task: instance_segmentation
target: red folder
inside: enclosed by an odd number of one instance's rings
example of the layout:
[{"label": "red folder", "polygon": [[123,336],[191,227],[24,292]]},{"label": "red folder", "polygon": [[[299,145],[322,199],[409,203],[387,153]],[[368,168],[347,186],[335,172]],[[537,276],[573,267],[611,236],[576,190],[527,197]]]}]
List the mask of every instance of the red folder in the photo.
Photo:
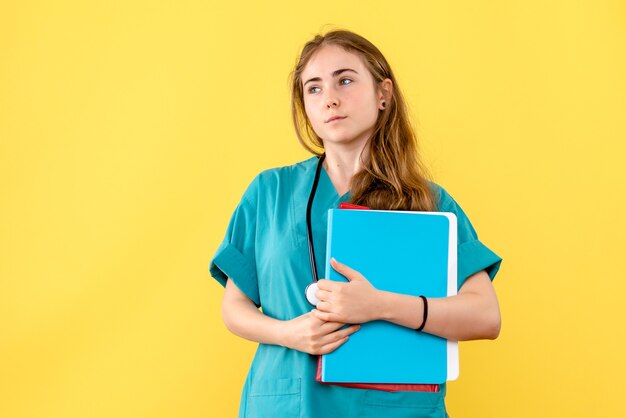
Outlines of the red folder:
[{"label": "red folder", "polygon": [[[365,389],[371,389],[391,392],[402,391],[425,392],[439,392],[439,384],[393,384],[371,383],[341,383],[323,382],[321,381],[322,375],[322,357],[319,355],[316,376],[316,381],[322,384]],[[369,209],[368,207],[342,202],[339,207],[339,209],[354,209],[358,210]]]}]

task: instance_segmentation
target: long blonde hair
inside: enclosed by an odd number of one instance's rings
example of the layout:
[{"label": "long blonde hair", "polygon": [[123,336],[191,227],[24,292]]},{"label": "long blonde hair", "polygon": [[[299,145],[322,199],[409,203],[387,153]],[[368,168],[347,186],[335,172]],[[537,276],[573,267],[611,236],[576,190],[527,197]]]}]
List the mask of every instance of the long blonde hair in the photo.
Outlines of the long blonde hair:
[{"label": "long blonde hair", "polygon": [[393,82],[393,93],[384,110],[380,112],[371,137],[366,145],[369,149],[369,158],[365,161],[361,161],[363,168],[353,175],[350,185],[352,203],[369,207],[373,209],[390,210],[436,211],[436,198],[429,184],[429,175],[419,156],[416,136],[407,116],[407,107],[391,68],[381,52],[368,40],[348,30],[334,30],[322,35],[318,34],[304,46],[290,77],[292,102],[292,117],[296,134],[300,142],[307,150],[316,155],[321,155],[323,151],[319,151],[313,147],[324,149],[322,139],[315,133],[305,111],[302,81],[302,72],[313,54],[323,46],[332,44],[343,47],[347,51],[359,55],[377,84],[387,78]]}]

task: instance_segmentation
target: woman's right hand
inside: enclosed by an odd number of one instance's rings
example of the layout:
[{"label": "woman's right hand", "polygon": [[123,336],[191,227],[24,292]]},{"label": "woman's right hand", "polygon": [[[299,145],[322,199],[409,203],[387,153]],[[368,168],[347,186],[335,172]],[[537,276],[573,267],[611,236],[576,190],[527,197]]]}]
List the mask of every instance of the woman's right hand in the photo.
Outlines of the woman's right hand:
[{"label": "woman's right hand", "polygon": [[326,322],[319,319],[308,312],[283,323],[283,345],[289,348],[314,355],[328,354],[336,349],[348,340],[348,336],[360,329],[360,325],[356,324],[340,330],[338,329],[346,324],[339,322]]}]

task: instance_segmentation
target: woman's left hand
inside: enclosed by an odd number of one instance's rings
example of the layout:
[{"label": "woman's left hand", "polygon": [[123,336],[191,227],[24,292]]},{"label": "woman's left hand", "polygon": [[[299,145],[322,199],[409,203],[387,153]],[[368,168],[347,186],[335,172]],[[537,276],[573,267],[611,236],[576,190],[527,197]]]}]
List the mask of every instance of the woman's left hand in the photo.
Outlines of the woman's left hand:
[{"label": "woman's left hand", "polygon": [[318,280],[318,289],[315,294],[319,301],[317,308],[310,312],[321,320],[357,324],[368,322],[379,318],[378,312],[379,308],[380,292],[359,272],[331,258],[331,266],[338,272],[348,279],[348,283],[338,282],[322,279]]}]

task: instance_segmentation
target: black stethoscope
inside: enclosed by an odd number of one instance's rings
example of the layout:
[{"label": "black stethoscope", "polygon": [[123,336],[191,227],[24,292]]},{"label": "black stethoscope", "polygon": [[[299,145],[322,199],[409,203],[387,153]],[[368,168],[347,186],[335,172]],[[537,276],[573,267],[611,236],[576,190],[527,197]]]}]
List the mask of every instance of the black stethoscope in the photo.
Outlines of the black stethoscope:
[{"label": "black stethoscope", "polygon": [[311,211],[312,205],[317,188],[322,167],[322,164],[325,158],[325,153],[320,156],[318,161],[314,180],[308,201],[306,214],[308,247],[309,251],[309,257],[312,275],[312,282],[306,287],[305,292],[306,299],[311,305],[316,306],[319,301],[315,295],[315,294],[318,289],[318,283],[319,279],[316,266],[311,225]]}]

